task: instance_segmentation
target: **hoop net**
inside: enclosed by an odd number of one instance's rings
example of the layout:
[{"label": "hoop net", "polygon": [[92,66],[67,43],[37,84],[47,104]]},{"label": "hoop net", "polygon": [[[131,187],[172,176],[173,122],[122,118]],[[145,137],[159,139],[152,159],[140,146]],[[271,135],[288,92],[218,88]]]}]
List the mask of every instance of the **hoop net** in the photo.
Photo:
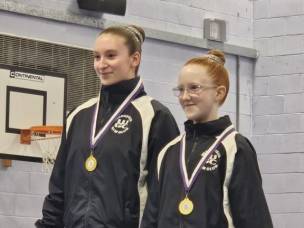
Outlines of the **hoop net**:
[{"label": "hoop net", "polygon": [[61,140],[61,136],[63,128],[62,126],[34,126],[29,129],[27,129],[21,130],[21,134],[20,143],[23,144],[31,144],[33,141],[37,143],[40,148],[43,165],[43,170],[47,171],[51,171],[52,168],[55,161],[60,144]]}]

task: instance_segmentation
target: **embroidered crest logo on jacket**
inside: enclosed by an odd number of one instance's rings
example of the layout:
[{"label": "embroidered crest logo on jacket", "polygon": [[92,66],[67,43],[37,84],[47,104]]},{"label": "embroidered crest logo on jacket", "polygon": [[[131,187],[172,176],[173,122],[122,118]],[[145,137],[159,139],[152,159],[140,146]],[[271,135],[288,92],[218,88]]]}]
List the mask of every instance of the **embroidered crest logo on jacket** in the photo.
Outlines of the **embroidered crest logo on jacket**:
[{"label": "embroidered crest logo on jacket", "polygon": [[[220,152],[217,149],[209,158],[208,160],[202,168],[203,170],[208,171],[212,171],[218,168],[219,161],[221,156]],[[206,152],[203,152],[202,155],[203,157]]]},{"label": "embroidered crest logo on jacket", "polygon": [[111,128],[114,133],[118,134],[122,134],[129,130],[129,125],[132,121],[132,117],[129,115],[120,115],[117,119],[115,123],[113,124],[112,128]]}]

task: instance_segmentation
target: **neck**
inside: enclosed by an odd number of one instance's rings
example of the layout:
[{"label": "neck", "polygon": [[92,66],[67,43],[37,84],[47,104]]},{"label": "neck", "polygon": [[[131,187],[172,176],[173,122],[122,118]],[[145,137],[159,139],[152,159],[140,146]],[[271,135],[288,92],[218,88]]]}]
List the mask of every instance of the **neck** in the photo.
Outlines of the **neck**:
[{"label": "neck", "polygon": [[137,74],[134,69],[131,69],[128,74],[128,79],[132,79],[137,77]]},{"label": "neck", "polygon": [[194,125],[195,124],[200,123],[204,123],[212,121],[219,119],[219,117],[215,117],[213,118],[207,118],[199,120],[193,120]]},{"label": "neck", "polygon": [[137,77],[135,73],[133,72],[129,74],[126,80],[130,80],[136,78]]},{"label": "neck", "polygon": [[211,111],[207,116],[203,116],[202,118],[194,120],[193,121],[194,124],[199,123],[203,123],[213,121],[219,119],[218,112],[217,108],[216,110]]}]

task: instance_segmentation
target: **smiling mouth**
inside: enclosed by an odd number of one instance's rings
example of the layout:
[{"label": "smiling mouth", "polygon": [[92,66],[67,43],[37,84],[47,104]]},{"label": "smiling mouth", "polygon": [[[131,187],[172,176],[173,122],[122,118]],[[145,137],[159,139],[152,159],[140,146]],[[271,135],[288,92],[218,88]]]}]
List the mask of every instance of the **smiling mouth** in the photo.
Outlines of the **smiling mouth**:
[{"label": "smiling mouth", "polygon": [[183,108],[185,111],[190,111],[194,109],[195,107],[195,105],[193,104],[189,105],[184,105]]},{"label": "smiling mouth", "polygon": [[103,77],[106,77],[112,74],[112,72],[103,72],[99,74]]},{"label": "smiling mouth", "polygon": [[191,107],[195,105],[196,104],[187,104],[183,105],[183,107]]}]

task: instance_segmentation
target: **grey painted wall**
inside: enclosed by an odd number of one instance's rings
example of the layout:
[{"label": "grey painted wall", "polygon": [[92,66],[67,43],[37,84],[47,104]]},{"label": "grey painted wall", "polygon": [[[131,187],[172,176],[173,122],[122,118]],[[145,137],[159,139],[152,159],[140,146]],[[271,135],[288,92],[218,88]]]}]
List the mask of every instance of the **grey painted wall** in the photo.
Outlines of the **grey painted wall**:
[{"label": "grey painted wall", "polygon": [[252,21],[253,5],[251,1],[243,0],[229,0],[229,4],[224,0],[128,0],[127,5],[126,16],[115,16],[107,14],[91,13],[87,11],[79,10],[77,6],[76,0],[30,0],[26,1],[18,0],[0,0],[0,9],[16,12],[63,21],[75,23],[93,27],[101,27],[107,20],[111,20],[122,23],[134,23],[141,26],[153,29],[181,34],[189,34],[193,37],[203,38],[203,18],[215,18],[227,20],[228,25],[228,43],[252,48],[253,44],[252,38],[253,32],[253,25]]},{"label": "grey painted wall", "polygon": [[253,141],[259,153],[259,160],[264,180],[264,187],[272,214],[275,228],[302,228],[304,223],[304,113],[304,105],[303,101],[304,95],[304,25],[304,0],[298,0],[287,1],[281,0],[259,0],[254,3],[254,39],[255,46],[261,53],[256,65],[255,72],[253,106]]},{"label": "grey painted wall", "polygon": [[[137,24],[166,31],[167,30],[181,34],[186,33],[198,37],[202,37],[201,16],[211,16],[226,19],[230,21],[229,42],[252,47],[252,2],[232,0],[232,8],[220,0],[206,1],[202,5],[202,1],[178,0],[153,0],[149,1],[139,0],[129,0],[127,12],[127,17],[104,15],[103,17],[120,22]],[[27,1],[28,6],[24,12],[32,15],[44,13],[66,21],[78,21],[80,25],[18,14],[6,11],[0,11],[0,33],[8,34],[47,41],[57,43],[61,43],[90,49],[93,45],[96,36],[99,31],[98,26],[104,20],[92,21],[92,14],[82,19],[79,12],[75,17],[77,9],[72,5],[72,1],[54,0],[45,1],[37,7],[37,0]],[[41,216],[42,201],[46,193],[49,175],[41,171],[41,164],[15,161],[12,168],[7,169],[0,167],[0,228],[4,227],[15,228],[20,227],[24,228],[33,227],[33,222]],[[185,118],[175,98],[171,93],[171,89],[175,84],[179,70],[184,62],[189,58],[207,52],[205,50],[152,39],[147,39],[143,47],[143,58],[140,73],[144,80],[146,91],[169,107],[174,114],[181,128]],[[253,60],[246,58],[241,58],[240,71],[241,90],[240,99],[240,131],[247,136],[251,137],[252,129],[253,65]],[[226,55],[227,61],[226,65],[231,75],[231,89],[226,102],[222,110],[222,114],[229,114],[235,123],[236,79],[236,56]],[[24,1],[12,0],[0,0],[0,7],[11,7],[8,9],[24,9]],[[271,183],[267,179],[264,183]],[[96,23],[93,27],[91,23]],[[153,12],[150,7],[154,8]]]}]

